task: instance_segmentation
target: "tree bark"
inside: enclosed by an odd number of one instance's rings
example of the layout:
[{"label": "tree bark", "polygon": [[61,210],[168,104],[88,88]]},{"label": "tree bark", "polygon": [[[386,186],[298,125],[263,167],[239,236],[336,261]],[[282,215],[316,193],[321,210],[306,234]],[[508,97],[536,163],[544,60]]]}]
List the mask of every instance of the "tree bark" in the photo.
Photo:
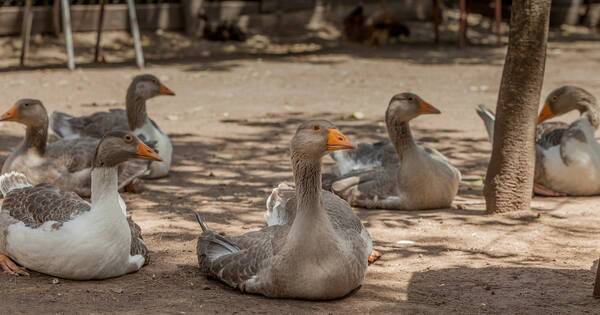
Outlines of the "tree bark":
[{"label": "tree bark", "polygon": [[596,276],[594,288],[593,292],[593,296],[596,298],[600,298],[600,259],[598,262],[598,266],[596,272]]},{"label": "tree bark", "polygon": [[551,0],[513,0],[508,48],[497,103],[492,156],[487,171],[484,192],[488,213],[499,213],[529,209],[532,195],[535,161],[535,134],[536,118],[544,74]]}]

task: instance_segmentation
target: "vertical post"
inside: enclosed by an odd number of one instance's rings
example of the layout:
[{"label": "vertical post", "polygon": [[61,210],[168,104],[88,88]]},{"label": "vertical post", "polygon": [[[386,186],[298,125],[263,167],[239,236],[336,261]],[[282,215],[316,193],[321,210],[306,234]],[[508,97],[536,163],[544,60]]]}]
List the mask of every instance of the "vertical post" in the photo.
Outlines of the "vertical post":
[{"label": "vertical post", "polygon": [[99,58],[101,47],[100,45],[101,41],[101,37],[103,28],[103,24],[105,7],[105,0],[100,0],[100,13],[98,22],[97,27],[97,35],[95,49],[94,61],[99,63]]},{"label": "vertical post", "polygon": [[466,0],[460,0],[460,15],[459,22],[460,20],[459,31],[459,45],[461,48],[465,46],[466,41],[467,29],[467,15]]},{"label": "vertical post", "polygon": [[195,37],[199,37],[203,35],[205,21],[200,17],[205,14],[203,7],[204,0],[183,0],[182,3],[184,16],[185,26],[185,31],[188,36]]},{"label": "vertical post", "polygon": [[52,24],[54,35],[58,38],[61,32],[60,21],[60,8],[61,6],[59,1],[53,1],[52,10]]},{"label": "vertical post", "polygon": [[502,11],[502,0],[496,0],[495,9],[495,28],[497,39],[497,44],[501,46],[501,31]]},{"label": "vertical post", "polygon": [[437,45],[439,42],[439,27],[441,23],[441,8],[439,4],[438,0],[432,0],[433,3],[432,8],[432,13],[434,32],[434,40]]},{"label": "vertical post", "polygon": [[32,5],[32,0],[25,0],[25,6],[23,15],[21,36],[22,38],[22,46],[20,60],[20,65],[23,66],[25,65],[25,61],[27,57],[29,52],[31,32],[33,18]]},{"label": "vertical post", "polygon": [[68,67],[71,71],[75,69],[74,53],[71,25],[70,9],[69,0],[62,0],[61,5],[62,3],[62,9],[63,31],[65,36],[65,40],[68,60]]},{"label": "vertical post", "polygon": [[141,42],[139,27],[136,14],[134,0],[127,0],[128,9],[130,21],[130,25],[134,43],[134,47],[136,56],[136,61],[137,65],[140,69],[144,69],[144,59],[142,47]]}]

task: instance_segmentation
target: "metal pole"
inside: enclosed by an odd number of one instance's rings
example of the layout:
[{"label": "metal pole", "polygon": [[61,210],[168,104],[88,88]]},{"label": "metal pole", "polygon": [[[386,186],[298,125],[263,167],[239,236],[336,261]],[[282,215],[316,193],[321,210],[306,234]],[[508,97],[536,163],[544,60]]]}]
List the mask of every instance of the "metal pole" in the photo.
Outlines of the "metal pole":
[{"label": "metal pole", "polygon": [[68,60],[68,67],[71,71],[75,69],[74,53],[73,42],[71,26],[70,7],[68,0],[62,0],[62,11],[63,27],[63,31],[65,36],[65,40]]},{"label": "metal pole", "polygon": [[495,15],[496,22],[495,24],[497,40],[497,44],[501,46],[501,30],[502,10],[502,0],[496,0]]},{"label": "metal pole", "polygon": [[136,56],[136,61],[137,65],[140,69],[144,69],[144,59],[142,47],[141,42],[139,27],[136,14],[134,0],[127,0],[128,9],[130,21],[130,25],[134,43],[134,47]]},{"label": "metal pole", "polygon": [[28,55],[30,46],[30,42],[32,23],[33,18],[32,5],[32,0],[26,0],[25,5],[23,16],[21,36],[22,38],[22,46],[20,60],[20,65],[23,66],[25,65],[25,61]]},{"label": "metal pole", "polygon": [[440,15],[441,17],[441,8],[439,3],[438,1],[440,0],[433,0],[432,3],[432,13],[434,32],[434,40],[437,45],[439,42],[439,29],[441,22]]},{"label": "metal pole", "polygon": [[467,15],[466,0],[461,0],[459,1],[460,11],[460,16],[459,21],[460,19],[459,32],[459,45],[460,47],[464,47],[466,43],[467,27]]},{"label": "metal pole", "polygon": [[101,37],[102,33],[104,16],[105,6],[105,0],[100,0],[100,13],[97,28],[97,36],[95,50],[94,60],[95,62],[99,62],[99,56],[101,48],[100,44],[101,42]]}]

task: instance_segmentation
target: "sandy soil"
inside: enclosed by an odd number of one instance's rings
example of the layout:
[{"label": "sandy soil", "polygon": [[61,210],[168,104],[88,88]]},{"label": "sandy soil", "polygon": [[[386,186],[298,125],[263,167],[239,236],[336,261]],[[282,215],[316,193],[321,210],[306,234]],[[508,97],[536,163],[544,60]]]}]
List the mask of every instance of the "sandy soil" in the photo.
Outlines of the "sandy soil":
[{"label": "sandy soil", "polygon": [[[449,44],[435,47],[425,39],[381,48],[367,47],[308,38],[298,42],[269,43],[263,38],[255,38],[248,45],[221,45],[189,40],[172,33],[146,35],[149,71],[159,76],[178,96],[155,98],[149,106],[150,115],[171,135],[175,148],[175,161],[171,177],[147,183],[144,193],[124,195],[135,220],[140,224],[151,251],[151,263],[139,272],[112,280],[83,282],[60,280],[34,272],[30,277],[13,277],[0,273],[0,313],[309,313],[597,313],[600,302],[591,298],[594,276],[589,267],[600,254],[597,246],[600,229],[600,208],[596,198],[535,198],[531,213],[497,216],[485,215],[479,178],[484,175],[490,150],[484,130],[473,108],[479,103],[494,105],[500,79],[505,48],[482,45],[460,50]],[[413,122],[416,136],[447,155],[468,177],[452,209],[406,212],[356,210],[372,234],[383,257],[369,269],[363,287],[351,297],[331,302],[282,301],[243,295],[199,274],[194,246],[200,230],[191,212],[200,211],[212,227],[227,234],[243,233],[264,226],[264,199],[277,183],[291,179],[287,145],[296,126],[304,119],[319,117],[332,120],[356,142],[385,137],[382,116],[390,96],[401,91],[414,91],[442,110],[443,115],[422,117]],[[141,72],[128,62],[132,56],[125,34],[109,34],[105,58],[120,67],[90,64],[93,36],[76,35],[78,62],[84,66],[73,73],[63,69],[64,58],[60,41],[40,37],[34,45],[30,65],[45,67],[20,70],[11,67],[17,63],[18,39],[0,39],[1,67],[2,109],[22,97],[42,98],[49,110],[62,110],[80,114],[122,106],[125,90],[132,76]],[[600,96],[600,79],[596,73],[600,61],[598,35],[555,34],[549,48],[544,94],[563,84],[578,84]],[[23,135],[23,127],[8,123],[0,125],[0,154],[3,160]],[[364,112],[365,118],[357,121],[346,118],[356,111]]]}]

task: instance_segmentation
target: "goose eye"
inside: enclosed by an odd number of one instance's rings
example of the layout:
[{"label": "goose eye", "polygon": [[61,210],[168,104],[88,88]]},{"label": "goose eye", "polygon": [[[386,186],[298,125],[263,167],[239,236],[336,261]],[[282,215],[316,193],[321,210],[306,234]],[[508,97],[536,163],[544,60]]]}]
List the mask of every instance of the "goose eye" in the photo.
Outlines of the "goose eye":
[{"label": "goose eye", "polygon": [[126,142],[131,142],[133,141],[133,137],[130,135],[126,135],[124,138]]},{"label": "goose eye", "polygon": [[552,99],[552,101],[555,101],[559,98],[557,96],[553,96]]},{"label": "goose eye", "polygon": [[314,131],[320,131],[320,129],[321,129],[319,125],[314,125],[313,127]]},{"label": "goose eye", "polygon": [[408,97],[409,102],[410,101],[413,101],[415,99],[412,97]]}]

